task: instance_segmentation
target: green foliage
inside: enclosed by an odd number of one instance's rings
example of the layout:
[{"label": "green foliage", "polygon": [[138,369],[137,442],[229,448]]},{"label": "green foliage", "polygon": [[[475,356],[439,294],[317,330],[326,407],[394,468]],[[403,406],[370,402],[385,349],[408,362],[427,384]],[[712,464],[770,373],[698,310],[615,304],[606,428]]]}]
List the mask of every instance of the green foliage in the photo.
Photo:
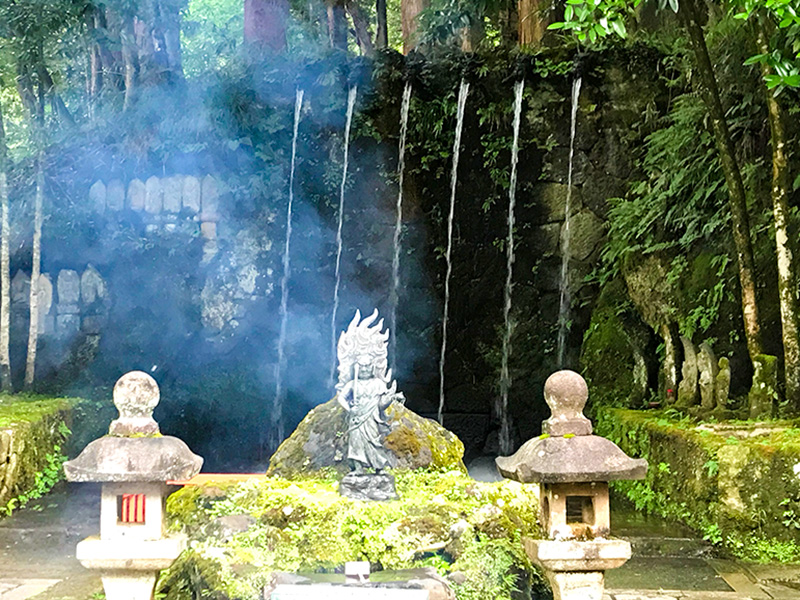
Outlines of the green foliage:
[{"label": "green foliage", "polygon": [[786,87],[795,88],[800,87],[800,4],[795,0],[740,0],[734,3],[735,18],[744,20],[751,19],[759,21],[756,26],[776,30],[771,41],[772,51],[752,56],[745,61],[744,65],[759,64],[767,64],[772,72],[763,78],[768,89]]},{"label": "green foliage", "polygon": [[603,252],[603,261],[609,277],[628,260],[655,252],[685,252],[698,243],[705,243],[726,235],[730,217],[727,207],[723,178],[712,134],[706,125],[706,109],[697,96],[690,94],[677,97],[663,125],[646,138],[645,152],[640,164],[644,174],[643,179],[632,184],[629,198],[612,200],[612,208],[609,214],[608,242]]},{"label": "green foliage", "polygon": [[242,42],[243,30],[243,3],[239,0],[190,0],[189,4],[182,23],[181,36],[184,70],[188,78],[206,76],[226,68],[235,58],[235,52]]},{"label": "green foliage", "polygon": [[[15,510],[23,508],[31,501],[40,498],[49,492],[64,476],[63,463],[68,459],[61,451],[61,445],[55,445],[52,452],[46,454],[44,458],[45,466],[35,476],[35,480],[32,488],[10,499],[4,507],[0,505],[0,516],[8,516]],[[72,432],[61,422],[62,426],[66,432],[65,436]]]},{"label": "green foliage", "polygon": [[[538,536],[535,493],[527,486],[508,481],[495,484],[478,483],[458,471],[442,472],[411,471],[395,472],[400,500],[393,502],[356,502],[338,495],[336,478],[323,472],[320,477],[288,480],[274,477],[235,485],[211,485],[206,488],[186,488],[167,499],[172,529],[184,528],[191,536],[194,555],[202,562],[212,561],[219,580],[210,584],[211,592],[230,597],[255,597],[266,574],[274,570],[331,572],[349,560],[368,560],[376,569],[400,569],[433,564],[442,573],[459,570],[469,577],[459,592],[459,598],[489,597],[507,600],[515,586],[530,585],[531,567],[521,550],[520,535]],[[186,580],[192,578],[185,565],[174,567],[163,583],[168,599],[185,597]],[[249,515],[254,521],[245,531],[226,533],[219,520],[227,515]]]},{"label": "green foliage", "polygon": [[511,598],[518,589],[520,568],[523,564],[530,573],[531,568],[522,548],[521,539],[489,539],[484,536],[479,536],[476,542],[469,545],[454,564],[452,568],[463,573],[466,577],[465,583],[454,586],[458,600],[484,600],[488,598]]}]

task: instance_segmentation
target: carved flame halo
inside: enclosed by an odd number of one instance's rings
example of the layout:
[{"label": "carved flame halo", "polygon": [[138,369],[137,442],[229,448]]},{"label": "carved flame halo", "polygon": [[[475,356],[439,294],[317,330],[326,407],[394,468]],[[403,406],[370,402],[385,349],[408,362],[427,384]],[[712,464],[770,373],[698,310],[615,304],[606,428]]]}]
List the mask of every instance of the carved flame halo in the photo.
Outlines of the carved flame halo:
[{"label": "carved flame halo", "polygon": [[337,346],[338,362],[338,382],[335,388],[339,393],[346,383],[354,378],[354,368],[356,364],[371,370],[374,376],[387,383],[391,382],[392,374],[388,366],[388,348],[389,330],[382,331],[384,323],[382,318],[375,325],[379,310],[375,309],[371,316],[361,319],[360,311],[356,310],[354,318],[350,323],[346,330],[341,333]]}]

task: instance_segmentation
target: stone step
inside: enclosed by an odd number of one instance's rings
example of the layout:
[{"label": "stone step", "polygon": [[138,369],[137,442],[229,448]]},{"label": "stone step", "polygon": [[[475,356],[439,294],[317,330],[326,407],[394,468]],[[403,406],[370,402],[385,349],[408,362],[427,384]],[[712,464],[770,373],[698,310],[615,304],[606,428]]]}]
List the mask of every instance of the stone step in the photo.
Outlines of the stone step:
[{"label": "stone step", "polygon": [[714,552],[713,547],[701,539],[686,537],[635,536],[619,536],[631,543],[633,557],[678,557],[695,558],[712,556]]}]

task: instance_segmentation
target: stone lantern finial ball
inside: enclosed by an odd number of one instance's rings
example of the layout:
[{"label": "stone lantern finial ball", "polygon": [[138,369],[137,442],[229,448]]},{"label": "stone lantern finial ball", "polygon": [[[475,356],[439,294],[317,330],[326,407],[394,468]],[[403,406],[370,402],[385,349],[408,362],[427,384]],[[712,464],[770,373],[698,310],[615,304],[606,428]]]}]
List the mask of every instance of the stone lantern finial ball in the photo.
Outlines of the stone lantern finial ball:
[{"label": "stone lantern finial ball", "polygon": [[125,374],[116,383],[113,390],[113,401],[118,410],[122,419],[152,418],[152,414],[160,399],[160,393],[158,385],[152,377],[143,371],[133,371]]},{"label": "stone lantern finial ball", "polygon": [[545,399],[552,412],[553,417],[557,418],[562,417],[573,418],[581,414],[588,398],[588,387],[583,377],[579,374],[570,370],[561,370],[554,373],[545,381],[544,392]]}]

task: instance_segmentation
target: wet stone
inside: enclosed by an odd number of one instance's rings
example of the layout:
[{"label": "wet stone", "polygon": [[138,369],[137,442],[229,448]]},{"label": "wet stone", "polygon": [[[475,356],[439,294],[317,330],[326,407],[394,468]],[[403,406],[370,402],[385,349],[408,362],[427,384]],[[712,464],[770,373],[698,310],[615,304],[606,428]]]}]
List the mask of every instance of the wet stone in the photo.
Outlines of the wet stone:
[{"label": "wet stone", "polygon": [[119,211],[123,210],[125,202],[125,188],[122,182],[118,179],[114,179],[107,185],[106,202],[107,209],[111,211]]},{"label": "wet stone", "polygon": [[161,213],[163,201],[161,181],[157,177],[153,176],[146,181],[145,211],[151,214],[156,214]]},{"label": "wet stone", "polygon": [[29,302],[30,294],[30,277],[23,271],[19,270],[12,279],[11,286],[11,297],[13,303],[26,304]]},{"label": "wet stone", "polygon": [[183,179],[182,200],[182,204],[183,208],[197,214],[200,210],[201,200],[201,185],[199,180],[193,176],[188,176]]},{"label": "wet stone", "polygon": [[41,319],[50,312],[53,302],[53,286],[49,276],[45,274],[40,274],[37,290],[38,298],[38,307],[40,322],[41,325]]},{"label": "wet stone", "polygon": [[144,210],[145,202],[146,188],[144,182],[138,179],[134,179],[129,183],[127,195],[128,206],[131,210],[140,211]]},{"label": "wet stone", "polygon": [[182,201],[183,182],[179,176],[171,176],[162,179],[163,197],[163,208],[165,212],[174,213],[180,213]]},{"label": "wet stone", "polygon": [[70,336],[78,332],[80,325],[80,316],[76,314],[59,314],[56,320],[56,332],[58,336],[63,337]]},{"label": "wet stone", "polygon": [[90,203],[96,211],[101,213],[105,211],[106,207],[106,187],[104,183],[98,180],[91,187],[89,191],[89,197]]},{"label": "wet stone", "polygon": [[217,182],[212,176],[208,175],[202,179],[201,200],[202,213],[201,217],[203,221],[214,221],[218,220],[218,201],[219,195]]},{"label": "wet stone", "polygon": [[66,269],[59,272],[57,283],[58,299],[59,305],[67,305],[78,304],[80,300],[81,284],[80,277],[76,271]]},{"label": "wet stone", "polygon": [[88,305],[92,304],[99,299],[101,300],[105,298],[106,292],[105,282],[99,272],[90,264],[81,276],[80,284],[81,290],[81,296],[84,304]]}]

